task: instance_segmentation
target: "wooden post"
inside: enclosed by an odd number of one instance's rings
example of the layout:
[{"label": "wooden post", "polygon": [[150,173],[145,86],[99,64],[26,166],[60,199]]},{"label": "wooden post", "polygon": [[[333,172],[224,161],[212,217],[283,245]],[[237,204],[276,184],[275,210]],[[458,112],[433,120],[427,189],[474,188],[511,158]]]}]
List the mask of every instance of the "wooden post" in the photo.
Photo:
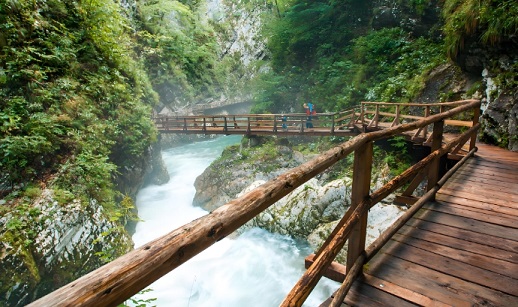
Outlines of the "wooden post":
[{"label": "wooden post", "polygon": [[398,103],[396,106],[396,115],[391,125],[391,127],[393,127],[399,125],[400,121],[399,122],[400,112],[400,106]]},{"label": "wooden post", "polygon": [[202,131],[205,132],[206,132],[206,119],[207,118],[203,117],[203,126]]},{"label": "wooden post", "polygon": [[[439,179],[439,174],[440,162],[441,156],[437,156],[434,160],[430,165],[428,174],[428,178],[427,191],[431,190],[435,186]],[[441,120],[434,123],[433,130],[433,135],[431,149],[432,152],[442,147],[442,141],[444,124],[444,120]],[[432,198],[435,199],[435,196]]]},{"label": "wooden post", "polygon": [[223,129],[226,133],[228,131],[227,124],[227,118],[228,117],[224,116],[224,129]]},{"label": "wooden post", "polygon": [[187,120],[184,116],[183,130],[186,131],[187,129]]},{"label": "wooden post", "polygon": [[364,109],[365,107],[363,102],[362,101],[361,108],[361,113],[360,115],[361,119],[361,123],[363,130],[363,132],[366,132],[365,115],[365,109]]},{"label": "wooden post", "polygon": [[[424,139],[426,139],[428,134],[428,126],[424,126],[423,129],[423,135]],[[425,118],[430,116],[430,107],[428,106],[426,106],[425,111]]]},{"label": "wooden post", "polygon": [[[480,111],[480,105],[476,107],[475,107],[473,111],[473,126],[474,126],[479,123]],[[474,133],[472,137],[471,138],[470,145],[469,149],[471,150],[475,147],[478,133]]]},{"label": "wooden post", "polygon": [[374,122],[375,126],[373,127],[378,128],[379,123],[379,119],[380,105],[377,104],[376,106],[375,113],[375,120]]},{"label": "wooden post", "polygon": [[277,117],[278,116],[274,115],[274,119],[273,132],[276,133],[277,131]]},{"label": "wooden post", "polygon": [[[369,196],[371,176],[373,151],[373,142],[367,142],[355,151],[354,157],[353,180],[351,200],[351,206],[350,210],[359,205],[365,198]],[[365,245],[367,222],[367,214],[364,214],[359,221],[354,227],[349,238],[348,243],[347,261],[346,265],[347,269],[352,268],[356,260],[365,249]]]},{"label": "wooden post", "polygon": [[335,117],[337,113],[334,113],[332,117],[332,120],[331,133],[334,133],[335,125]]}]

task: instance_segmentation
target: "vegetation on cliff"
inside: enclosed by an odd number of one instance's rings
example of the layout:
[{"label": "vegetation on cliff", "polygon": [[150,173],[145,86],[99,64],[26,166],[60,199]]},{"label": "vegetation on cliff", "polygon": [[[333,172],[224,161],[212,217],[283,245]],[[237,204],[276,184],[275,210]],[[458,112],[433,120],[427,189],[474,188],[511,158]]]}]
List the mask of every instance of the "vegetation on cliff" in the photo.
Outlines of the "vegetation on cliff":
[{"label": "vegetation on cliff", "polygon": [[[213,95],[224,75],[216,71],[217,47],[212,30],[197,19],[195,2],[140,2],[137,6],[130,1],[123,4],[116,1],[0,0],[0,194],[0,232],[3,276],[11,280],[2,282],[0,304],[9,298],[8,304],[24,304],[125,252],[131,247],[124,225],[133,218],[132,201],[125,188],[138,185],[143,176],[150,145],[156,141],[157,134],[151,119],[153,107],[165,100],[186,101]],[[72,258],[68,257],[67,250],[55,250],[47,244],[65,245],[69,233],[77,233],[86,249],[71,241],[67,248],[74,249]],[[57,240],[37,240],[42,230],[52,230]],[[68,212],[69,223],[56,218],[56,212]],[[91,223],[94,230],[84,230]],[[81,237],[81,233],[88,233],[90,237]],[[62,275],[66,270],[76,273]],[[64,258],[58,261],[48,261],[55,258]],[[129,186],[117,185],[123,181]]]}]

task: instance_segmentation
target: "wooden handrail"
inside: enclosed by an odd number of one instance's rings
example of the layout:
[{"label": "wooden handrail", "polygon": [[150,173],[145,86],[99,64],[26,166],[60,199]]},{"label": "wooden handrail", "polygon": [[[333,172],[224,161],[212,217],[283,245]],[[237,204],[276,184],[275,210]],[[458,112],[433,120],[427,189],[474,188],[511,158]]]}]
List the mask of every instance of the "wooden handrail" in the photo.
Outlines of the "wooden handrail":
[{"label": "wooden handrail", "polygon": [[[121,303],[167,273],[185,262],[197,254],[228,235],[289,193],[312,178],[348,155],[376,140],[385,138],[422,127],[479,106],[481,102],[473,100],[455,108],[419,121],[366,134],[362,134],[275,178],[240,197],[229,202],[216,210],[132,251],[125,255],[39,299],[28,306],[114,306]],[[354,214],[349,214],[353,220],[362,218],[363,213],[370,206],[370,202],[364,200],[353,209]],[[340,235],[347,236],[348,231],[346,228]],[[329,253],[322,253],[320,257],[329,257]],[[375,201],[374,194],[369,199]],[[347,225],[355,224],[347,221]]]}]

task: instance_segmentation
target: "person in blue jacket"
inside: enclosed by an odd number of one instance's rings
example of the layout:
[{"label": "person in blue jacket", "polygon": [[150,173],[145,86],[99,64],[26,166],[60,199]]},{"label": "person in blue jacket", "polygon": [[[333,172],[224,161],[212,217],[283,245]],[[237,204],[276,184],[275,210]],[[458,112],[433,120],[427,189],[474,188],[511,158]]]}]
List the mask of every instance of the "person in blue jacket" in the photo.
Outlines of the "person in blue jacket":
[{"label": "person in blue jacket", "polygon": [[308,115],[306,123],[306,128],[313,128],[312,120],[312,116],[316,113],[314,106],[311,102],[307,102],[309,103],[304,103],[303,107],[304,107],[306,114]]}]

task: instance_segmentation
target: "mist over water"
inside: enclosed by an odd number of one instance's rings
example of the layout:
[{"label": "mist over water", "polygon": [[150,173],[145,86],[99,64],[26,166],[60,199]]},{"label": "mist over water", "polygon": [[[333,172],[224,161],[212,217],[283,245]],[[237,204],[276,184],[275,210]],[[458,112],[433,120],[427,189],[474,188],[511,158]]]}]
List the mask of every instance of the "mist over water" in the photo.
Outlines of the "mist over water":
[{"label": "mist over water", "polygon": [[[300,277],[304,271],[304,257],[313,252],[306,245],[287,237],[255,228],[247,231],[236,239],[223,239],[149,286],[154,291],[137,295],[138,299],[157,298],[149,305],[164,306],[240,306],[278,306]],[[192,206],[192,200],[195,194],[194,181],[221,153],[226,146],[239,143],[241,136],[226,136],[169,149],[161,153],[171,177],[169,183],[159,186],[149,186],[139,191],[137,198],[137,205],[140,217],[143,221],[138,223],[133,238],[136,248],[189,222],[208,213],[201,208]],[[336,283],[323,278],[304,306],[318,306],[338,287]]]}]

